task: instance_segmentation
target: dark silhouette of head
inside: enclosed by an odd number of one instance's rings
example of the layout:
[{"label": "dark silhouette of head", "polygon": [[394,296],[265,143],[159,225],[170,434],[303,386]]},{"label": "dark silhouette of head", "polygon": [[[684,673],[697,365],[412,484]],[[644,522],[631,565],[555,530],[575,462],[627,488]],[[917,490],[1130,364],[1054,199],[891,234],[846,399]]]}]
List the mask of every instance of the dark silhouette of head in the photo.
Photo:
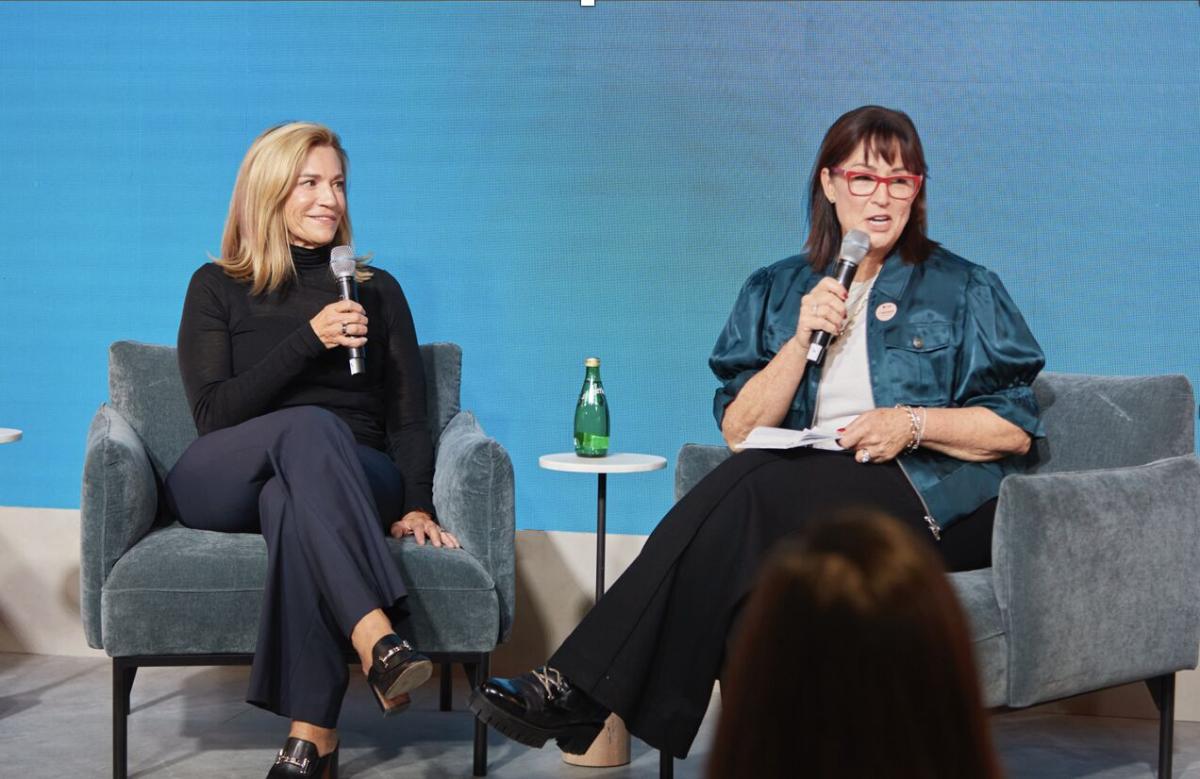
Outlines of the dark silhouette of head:
[{"label": "dark silhouette of head", "polygon": [[766,564],[744,610],[722,682],[722,714],[708,772],[711,779],[794,777],[853,779],[988,779],[1000,776],[981,700],[965,619],[938,557],[916,533],[888,516],[866,510],[846,513],[816,524],[778,548]]}]

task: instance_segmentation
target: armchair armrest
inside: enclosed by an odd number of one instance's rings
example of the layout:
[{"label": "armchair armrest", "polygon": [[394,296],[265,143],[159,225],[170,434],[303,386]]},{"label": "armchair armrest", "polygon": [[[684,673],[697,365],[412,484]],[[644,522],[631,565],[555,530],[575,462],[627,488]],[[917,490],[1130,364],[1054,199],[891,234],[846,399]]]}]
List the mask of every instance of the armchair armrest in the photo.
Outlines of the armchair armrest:
[{"label": "armchair armrest", "polygon": [[1131,467],[1008,477],[1001,485],[993,541],[993,577],[1000,610],[1008,635],[1008,705],[1020,707],[1196,666],[1200,634],[1200,461],[1192,454]]},{"label": "armchair armrest", "polygon": [[441,432],[435,464],[433,495],[439,522],[460,540],[465,550],[480,560],[495,581],[500,597],[500,642],[507,638],[512,625],[515,603],[515,506],[513,469],[509,455],[495,440],[488,437],[470,412],[459,411]]},{"label": "armchair armrest", "polygon": [[157,485],[148,455],[141,441],[130,425],[115,409],[105,404],[96,412],[88,432],[84,463],[81,502],[81,611],[88,645],[102,649],[100,610],[100,589],[116,561],[149,531],[157,515],[158,501]]}]

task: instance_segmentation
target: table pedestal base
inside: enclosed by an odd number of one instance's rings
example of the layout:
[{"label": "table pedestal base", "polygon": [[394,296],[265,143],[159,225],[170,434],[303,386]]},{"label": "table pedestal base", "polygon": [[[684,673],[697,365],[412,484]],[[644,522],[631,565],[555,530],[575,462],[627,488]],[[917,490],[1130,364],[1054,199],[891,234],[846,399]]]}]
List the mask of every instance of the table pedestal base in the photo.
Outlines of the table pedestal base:
[{"label": "table pedestal base", "polygon": [[589,767],[608,767],[625,765],[630,762],[630,736],[621,718],[615,714],[611,714],[607,720],[603,729],[587,752],[582,755],[563,754],[563,761],[571,765]]},{"label": "table pedestal base", "polygon": [[[552,470],[592,473],[597,473],[597,520],[596,601],[600,601],[605,589],[606,479],[608,473],[628,473],[658,470],[666,466],[665,458],[655,455],[620,453],[598,458],[583,458],[571,453],[542,455],[539,459],[540,467]],[[630,736],[622,720],[613,713],[606,721],[605,726],[586,753],[582,755],[563,754],[563,761],[571,765],[589,767],[609,767],[625,765],[630,762]],[[664,765],[672,765],[664,758]]]}]

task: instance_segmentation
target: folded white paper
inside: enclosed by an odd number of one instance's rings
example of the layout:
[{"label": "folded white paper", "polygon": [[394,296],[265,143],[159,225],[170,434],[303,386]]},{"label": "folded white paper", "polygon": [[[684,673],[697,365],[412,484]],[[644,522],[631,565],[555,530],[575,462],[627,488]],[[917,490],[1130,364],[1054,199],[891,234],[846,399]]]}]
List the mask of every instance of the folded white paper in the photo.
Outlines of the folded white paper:
[{"label": "folded white paper", "polygon": [[800,430],[772,427],[756,427],[736,449],[786,449],[808,447],[837,450],[842,449],[836,443],[837,434],[813,428]]}]

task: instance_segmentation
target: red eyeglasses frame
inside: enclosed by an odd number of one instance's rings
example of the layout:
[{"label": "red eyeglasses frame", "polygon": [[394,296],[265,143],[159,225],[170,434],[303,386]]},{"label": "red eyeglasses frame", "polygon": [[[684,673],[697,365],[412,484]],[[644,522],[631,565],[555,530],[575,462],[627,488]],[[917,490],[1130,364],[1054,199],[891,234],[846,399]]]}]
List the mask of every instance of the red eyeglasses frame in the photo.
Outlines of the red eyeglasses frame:
[{"label": "red eyeglasses frame", "polygon": [[[831,167],[829,172],[841,175],[848,180],[848,174],[869,178],[876,182],[874,187],[869,193],[861,194],[849,193],[857,197],[869,197],[875,193],[881,183],[888,187],[888,195],[903,200],[909,200],[915,198],[920,191],[925,176],[916,174],[902,174],[891,176],[879,176],[866,171],[856,170],[851,171],[840,167]],[[915,181],[915,187],[912,195],[907,198],[897,196],[890,192],[890,183],[904,180]]]}]

